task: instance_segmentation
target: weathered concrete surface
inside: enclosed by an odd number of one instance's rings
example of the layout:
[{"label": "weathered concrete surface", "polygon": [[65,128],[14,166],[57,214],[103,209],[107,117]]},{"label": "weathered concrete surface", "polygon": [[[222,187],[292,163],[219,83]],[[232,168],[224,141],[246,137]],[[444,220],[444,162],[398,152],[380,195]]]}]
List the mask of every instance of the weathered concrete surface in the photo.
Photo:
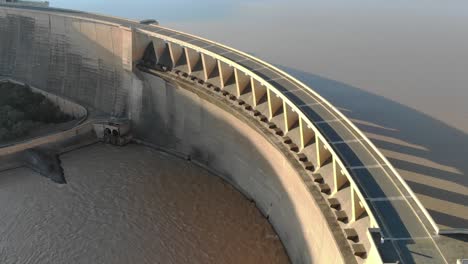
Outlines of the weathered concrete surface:
[{"label": "weathered concrete surface", "polygon": [[33,12],[24,10],[0,8],[0,35],[2,39],[0,43],[0,76],[6,76],[39,88],[51,93],[73,99],[79,103],[97,108],[105,112],[120,116],[125,114],[125,105],[128,92],[125,88],[125,84],[130,77],[124,68],[129,69],[128,60],[125,56],[130,56],[127,38],[132,35],[128,29],[115,25],[83,20],[82,19],[41,12]]},{"label": "weathered concrete surface", "polygon": [[295,169],[280,151],[276,148],[258,131],[230,113],[193,93],[169,83],[155,76],[144,73],[140,76],[144,79],[140,92],[140,99],[141,111],[139,116],[134,118],[134,133],[141,139],[188,156],[192,160],[212,169],[253,200],[275,228],[294,263],[343,263],[344,260],[320,209]]}]

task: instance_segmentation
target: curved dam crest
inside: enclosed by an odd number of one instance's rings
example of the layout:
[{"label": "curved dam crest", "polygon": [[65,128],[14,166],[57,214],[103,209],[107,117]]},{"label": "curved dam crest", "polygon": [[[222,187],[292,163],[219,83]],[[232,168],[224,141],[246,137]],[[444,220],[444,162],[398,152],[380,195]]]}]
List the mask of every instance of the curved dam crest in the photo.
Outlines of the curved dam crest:
[{"label": "curved dam crest", "polygon": [[[305,263],[329,261],[335,258],[329,252],[340,251],[330,233],[323,231],[328,229],[326,221],[321,214],[325,204],[317,205],[308,188],[304,185],[296,167],[276,148],[282,143],[271,136],[267,141],[260,131],[245,116],[231,114],[236,111],[219,103],[213,103],[213,98],[195,93],[167,82],[160,78],[143,73],[142,111],[135,128],[136,132],[145,141],[172,150],[211,170],[228,181],[245,195],[254,201],[263,214],[275,228],[294,263]],[[145,120],[161,120],[151,123]]]},{"label": "curved dam crest", "polygon": [[[87,107],[90,112],[109,117],[127,117],[131,121],[133,134],[138,142],[176,154],[208,169],[223,178],[255,203],[258,208],[273,226],[293,263],[388,263],[392,262],[413,263],[450,263],[467,252],[462,242],[441,236],[435,223],[409,187],[375,146],[343,115],[317,93],[271,65],[225,46],[158,26],[144,25],[129,20],[58,9],[1,7],[0,12],[0,36],[7,36],[8,41],[0,41],[0,75],[29,84],[61,97],[69,98]],[[450,244],[463,249],[454,253]]]}]

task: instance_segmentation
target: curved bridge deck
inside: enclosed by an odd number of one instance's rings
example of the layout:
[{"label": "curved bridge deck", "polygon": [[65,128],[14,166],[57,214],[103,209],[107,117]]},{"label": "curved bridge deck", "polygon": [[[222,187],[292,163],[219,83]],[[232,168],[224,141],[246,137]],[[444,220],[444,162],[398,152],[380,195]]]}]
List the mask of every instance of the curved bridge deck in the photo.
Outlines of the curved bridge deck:
[{"label": "curved bridge deck", "polygon": [[278,125],[285,135],[296,140],[299,153],[305,153],[313,162],[315,175],[331,171],[330,194],[336,194],[347,187],[351,210],[350,222],[357,222],[364,214],[370,218],[365,228],[378,231],[369,233],[371,245],[375,243],[383,260],[386,254],[393,251],[394,255],[389,258],[396,258],[404,263],[420,262],[429,263],[448,263],[436,240],[438,233],[437,226],[411,190],[393,167],[377,149],[349,120],[327,101],[308,87],[282,71],[249,55],[217,43],[177,31],[158,26],[140,24],[134,21],[86,13],[55,9],[29,8],[34,10],[61,13],[65,15],[117,24],[143,34],[151,36],[157,60],[162,64],[167,64],[172,68],[192,76],[197,76],[206,83],[212,83],[235,95],[237,100],[242,100],[267,116],[268,120]]}]

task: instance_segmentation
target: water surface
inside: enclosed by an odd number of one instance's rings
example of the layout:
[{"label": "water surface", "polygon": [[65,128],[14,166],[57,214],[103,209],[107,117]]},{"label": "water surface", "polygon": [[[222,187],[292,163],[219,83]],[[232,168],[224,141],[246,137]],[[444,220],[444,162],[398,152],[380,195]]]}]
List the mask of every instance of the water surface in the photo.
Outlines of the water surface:
[{"label": "water surface", "polygon": [[99,144],[62,155],[62,162],[68,184],[58,185],[26,168],[0,172],[0,263],[166,263],[289,263],[288,258],[280,241],[270,225],[253,204],[219,178],[183,160],[137,145],[130,145],[123,148]]}]

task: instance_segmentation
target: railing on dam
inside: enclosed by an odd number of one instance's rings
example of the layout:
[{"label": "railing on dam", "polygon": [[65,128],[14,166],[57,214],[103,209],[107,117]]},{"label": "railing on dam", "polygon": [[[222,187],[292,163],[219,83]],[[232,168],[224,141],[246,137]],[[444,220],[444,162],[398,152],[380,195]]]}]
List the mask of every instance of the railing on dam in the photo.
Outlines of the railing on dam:
[{"label": "railing on dam", "polygon": [[[363,215],[370,217],[365,228],[369,239],[367,249],[373,257],[382,260],[376,250],[375,239],[377,233],[382,242],[391,243],[396,253],[402,255],[400,245],[392,242],[414,236],[430,238],[433,233],[437,233],[437,226],[415,195],[391,164],[366,136],[347,118],[325,99],[302,83],[284,72],[271,65],[249,55],[217,43],[179,32],[155,26],[155,30],[136,29],[136,31],[151,37],[151,45],[146,53],[154,51],[152,64],[156,67],[164,67],[209,86],[212,85],[230,94],[232,99],[244,103],[254,111],[266,112],[268,121],[276,123],[283,134],[297,139],[298,145],[294,152],[303,153],[311,153],[307,146],[314,145],[315,150],[308,157],[314,157],[315,172],[320,172],[321,167],[331,163],[333,178],[331,195],[336,194],[349,185],[345,200],[351,201],[351,219],[345,227],[363,228],[357,224],[353,226]],[[407,228],[403,220],[393,223],[386,217],[400,217],[412,221],[420,222],[416,231],[410,230],[400,231]],[[329,187],[327,184],[323,184],[320,175],[313,178],[326,193]],[[337,220],[348,217],[337,214]],[[398,212],[396,207],[406,207]],[[407,235],[400,238],[397,233]]]}]

